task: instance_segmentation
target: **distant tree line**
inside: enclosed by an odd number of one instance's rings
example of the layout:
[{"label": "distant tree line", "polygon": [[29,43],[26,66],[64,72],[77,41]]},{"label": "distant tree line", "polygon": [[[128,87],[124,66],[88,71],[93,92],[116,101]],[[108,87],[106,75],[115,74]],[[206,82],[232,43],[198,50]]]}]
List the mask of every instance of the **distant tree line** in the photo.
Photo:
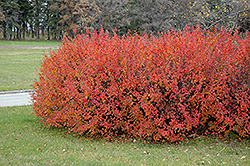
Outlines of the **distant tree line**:
[{"label": "distant tree line", "polygon": [[6,40],[15,39],[25,39],[27,34],[34,38],[39,39],[41,35],[46,37],[49,40],[54,39],[59,40],[64,33],[74,36],[74,32],[84,32],[87,27],[90,30],[103,28],[105,30],[111,31],[116,28],[119,35],[126,34],[128,30],[132,31],[152,33],[170,29],[182,29],[186,26],[198,26],[208,29],[216,25],[223,28],[232,29],[240,25],[242,32],[250,29],[250,5],[249,0],[0,0],[0,32],[2,32]]}]

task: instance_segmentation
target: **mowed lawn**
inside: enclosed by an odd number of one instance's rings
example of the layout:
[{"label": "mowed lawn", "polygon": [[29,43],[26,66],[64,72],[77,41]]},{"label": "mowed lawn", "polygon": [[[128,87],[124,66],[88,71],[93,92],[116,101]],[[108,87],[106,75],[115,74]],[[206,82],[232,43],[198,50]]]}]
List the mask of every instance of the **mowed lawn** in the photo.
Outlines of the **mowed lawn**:
[{"label": "mowed lawn", "polygon": [[43,59],[43,51],[40,49],[22,49],[4,48],[0,48],[0,91],[7,90],[28,89],[32,88],[32,85],[34,81],[37,77],[36,70],[38,69],[42,59]]},{"label": "mowed lawn", "polygon": [[156,166],[175,165],[225,165],[234,166],[239,165],[243,166],[250,165],[250,145],[249,141],[222,141],[210,138],[197,138],[196,141],[191,139],[178,144],[164,144],[166,145],[144,143],[137,140],[128,141],[123,143],[118,141],[112,142],[105,140],[96,140],[82,136],[77,136],[73,134],[66,134],[67,129],[47,128],[36,122],[38,118],[32,114],[32,106],[22,106],[20,107],[10,107],[0,108],[0,165],[89,165],[116,165],[114,166],[133,165],[137,166],[144,165]]},{"label": "mowed lawn", "polygon": [[30,49],[26,47],[22,48],[4,47],[2,46],[28,46],[26,45],[35,46],[58,46],[61,42],[45,41],[4,41],[0,40],[0,54],[0,91],[10,90],[27,89],[31,88],[34,81],[37,77],[37,68],[38,70],[43,57],[45,51],[46,54],[50,53],[48,47],[37,49]]},{"label": "mowed lawn", "polygon": [[0,40],[0,46],[3,45],[13,45],[11,46],[20,45],[31,45],[35,46],[33,45],[38,46],[51,46],[60,44],[60,42],[54,41],[47,41],[43,40],[45,41],[42,40],[38,41],[40,40],[35,40],[19,41],[12,41]]}]

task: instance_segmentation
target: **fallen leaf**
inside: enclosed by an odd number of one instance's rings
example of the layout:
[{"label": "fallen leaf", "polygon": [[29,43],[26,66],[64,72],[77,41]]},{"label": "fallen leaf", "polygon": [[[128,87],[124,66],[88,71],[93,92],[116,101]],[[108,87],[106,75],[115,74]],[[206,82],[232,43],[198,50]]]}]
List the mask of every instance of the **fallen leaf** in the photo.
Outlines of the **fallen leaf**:
[{"label": "fallen leaf", "polygon": [[246,157],[247,156],[242,156],[241,159],[245,159]]}]

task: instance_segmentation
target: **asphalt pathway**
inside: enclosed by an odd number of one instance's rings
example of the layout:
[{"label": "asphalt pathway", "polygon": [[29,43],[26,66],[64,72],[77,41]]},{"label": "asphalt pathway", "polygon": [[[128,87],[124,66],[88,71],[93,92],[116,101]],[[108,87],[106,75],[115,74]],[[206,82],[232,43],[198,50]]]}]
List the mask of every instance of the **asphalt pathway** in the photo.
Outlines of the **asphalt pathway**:
[{"label": "asphalt pathway", "polygon": [[17,92],[15,93],[0,93],[0,107],[8,107],[15,106],[30,105],[32,104],[31,99],[30,92]]}]

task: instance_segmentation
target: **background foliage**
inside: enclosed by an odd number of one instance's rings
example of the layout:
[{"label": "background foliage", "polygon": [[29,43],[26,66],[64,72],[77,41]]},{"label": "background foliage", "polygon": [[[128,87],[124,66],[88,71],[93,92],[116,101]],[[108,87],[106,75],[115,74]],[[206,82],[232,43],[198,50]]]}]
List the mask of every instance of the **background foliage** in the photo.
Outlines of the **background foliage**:
[{"label": "background foliage", "polygon": [[0,20],[1,30],[6,40],[13,39],[25,39],[25,33],[39,40],[40,35],[46,35],[48,40],[53,39],[59,40],[65,32],[73,36],[75,30],[81,33],[86,27],[89,29],[102,29],[111,31],[117,27],[118,35],[126,34],[128,30],[140,32],[145,31],[148,33],[162,31],[162,29],[168,30],[172,28],[176,30],[185,28],[186,25],[190,26],[194,26],[198,25],[207,29],[211,28],[216,24],[227,29],[232,29],[238,26],[242,26],[241,31],[249,30],[249,21],[250,3],[245,0],[159,0],[55,0],[2,0],[0,3]]}]

